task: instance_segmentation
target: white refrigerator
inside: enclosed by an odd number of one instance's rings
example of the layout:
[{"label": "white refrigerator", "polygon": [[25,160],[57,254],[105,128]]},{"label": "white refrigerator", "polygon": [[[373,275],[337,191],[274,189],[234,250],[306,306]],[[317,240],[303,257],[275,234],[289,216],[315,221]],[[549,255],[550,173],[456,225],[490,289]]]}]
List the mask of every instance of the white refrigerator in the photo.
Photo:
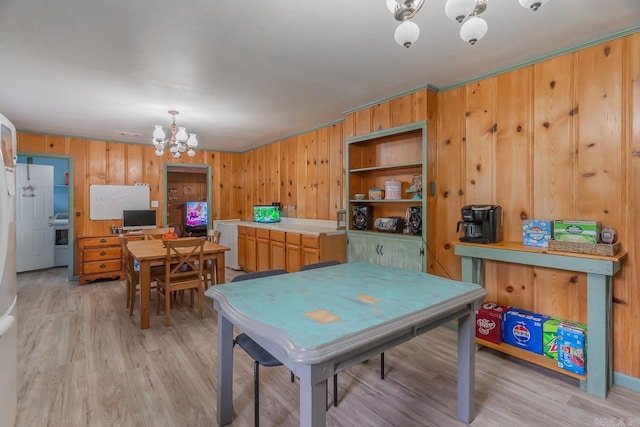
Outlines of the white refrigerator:
[{"label": "white refrigerator", "polygon": [[16,130],[9,120],[0,113],[0,251],[0,427],[11,427],[15,425],[17,402],[17,355],[16,296],[16,249],[15,206],[16,190],[15,186],[16,144]]}]

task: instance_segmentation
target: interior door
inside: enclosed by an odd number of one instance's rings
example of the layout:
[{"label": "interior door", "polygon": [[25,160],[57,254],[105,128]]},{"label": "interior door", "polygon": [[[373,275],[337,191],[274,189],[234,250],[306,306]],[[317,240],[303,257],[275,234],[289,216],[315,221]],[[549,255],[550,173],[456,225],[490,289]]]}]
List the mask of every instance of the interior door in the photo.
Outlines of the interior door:
[{"label": "interior door", "polygon": [[[53,195],[53,165],[16,164],[16,235],[17,239],[16,246],[16,266],[17,272],[21,272],[54,267],[54,258],[55,236],[53,225],[53,214],[54,210]],[[27,187],[30,182],[31,192]]]}]

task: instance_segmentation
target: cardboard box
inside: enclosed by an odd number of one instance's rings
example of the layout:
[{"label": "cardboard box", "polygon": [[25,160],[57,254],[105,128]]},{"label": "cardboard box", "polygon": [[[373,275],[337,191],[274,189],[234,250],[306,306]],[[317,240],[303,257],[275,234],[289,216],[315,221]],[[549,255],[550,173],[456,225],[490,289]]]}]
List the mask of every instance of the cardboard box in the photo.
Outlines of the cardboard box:
[{"label": "cardboard box", "polygon": [[561,322],[558,326],[557,341],[558,339],[558,366],[563,369],[573,372],[580,375],[584,375],[586,370],[586,329],[575,323],[571,322]]},{"label": "cardboard box", "polygon": [[488,341],[498,344],[502,343],[502,328],[503,316],[507,309],[507,307],[505,306],[489,302],[482,305],[476,313],[476,337]]},{"label": "cardboard box", "polygon": [[505,312],[503,324],[503,342],[538,354],[542,354],[543,345],[542,332],[543,323],[550,317],[548,316],[512,307]]},{"label": "cardboard box", "polygon": [[586,331],[586,325],[581,323],[574,322],[554,317],[550,317],[543,325],[543,354],[548,357],[558,361],[558,341],[557,337],[558,333],[558,327],[562,322],[566,325],[572,325],[582,330]]},{"label": "cardboard box", "polygon": [[523,220],[523,244],[529,246],[548,247],[548,242],[553,236],[553,221],[549,220]]},{"label": "cardboard box", "polygon": [[555,220],[553,226],[553,239],[559,241],[566,241],[582,243],[598,243],[601,230],[601,223],[597,221],[583,221]]}]

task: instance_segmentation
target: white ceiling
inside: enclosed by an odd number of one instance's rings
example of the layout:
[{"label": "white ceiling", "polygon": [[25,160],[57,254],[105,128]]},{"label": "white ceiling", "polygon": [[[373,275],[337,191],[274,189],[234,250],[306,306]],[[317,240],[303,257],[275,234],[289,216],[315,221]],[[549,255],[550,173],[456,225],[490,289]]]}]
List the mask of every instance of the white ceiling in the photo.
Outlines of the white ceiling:
[{"label": "white ceiling", "polygon": [[429,0],[414,19],[422,31],[419,39],[409,50],[396,44],[393,36],[397,23],[382,0],[271,0],[222,1],[202,0],[57,0],[1,0],[0,5],[0,112],[9,118],[19,130],[104,140],[149,143],[154,124],[170,124],[169,108],[179,110],[178,124],[197,134],[200,147],[215,150],[242,151],[341,119],[345,111],[430,84],[443,88],[624,31],[638,30],[640,22],[640,0],[551,0],[536,13],[521,7],[517,0],[491,0],[483,16],[490,27],[487,36],[472,47],[458,38],[459,24],[447,19],[444,13],[445,0]]}]

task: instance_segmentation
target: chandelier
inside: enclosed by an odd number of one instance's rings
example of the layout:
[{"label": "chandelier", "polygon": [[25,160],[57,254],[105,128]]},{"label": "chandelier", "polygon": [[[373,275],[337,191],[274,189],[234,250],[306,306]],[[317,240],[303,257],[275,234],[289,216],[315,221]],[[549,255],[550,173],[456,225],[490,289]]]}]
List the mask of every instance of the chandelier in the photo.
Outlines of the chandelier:
[{"label": "chandelier", "polygon": [[155,129],[153,133],[153,138],[152,142],[156,149],[155,154],[160,157],[164,155],[164,149],[168,148],[174,158],[180,158],[182,154],[186,151],[189,157],[194,157],[195,153],[194,149],[198,146],[198,142],[196,138],[196,134],[187,134],[185,127],[179,127],[176,125],[175,116],[179,114],[179,112],[175,110],[169,110],[168,113],[172,115],[171,132],[171,137],[167,139],[161,125],[155,125]]},{"label": "chandelier", "polygon": [[[486,11],[488,0],[447,0],[445,7],[445,13],[450,19],[462,24],[460,31],[460,37],[465,41],[473,45],[484,37],[489,29],[485,20],[478,16]],[[410,20],[416,15],[426,0],[386,0],[387,8],[393,13],[396,20],[401,22],[395,32],[395,40],[399,45],[409,48],[418,39],[420,32],[418,25]],[[550,0],[518,0],[522,7],[535,11]]]}]

